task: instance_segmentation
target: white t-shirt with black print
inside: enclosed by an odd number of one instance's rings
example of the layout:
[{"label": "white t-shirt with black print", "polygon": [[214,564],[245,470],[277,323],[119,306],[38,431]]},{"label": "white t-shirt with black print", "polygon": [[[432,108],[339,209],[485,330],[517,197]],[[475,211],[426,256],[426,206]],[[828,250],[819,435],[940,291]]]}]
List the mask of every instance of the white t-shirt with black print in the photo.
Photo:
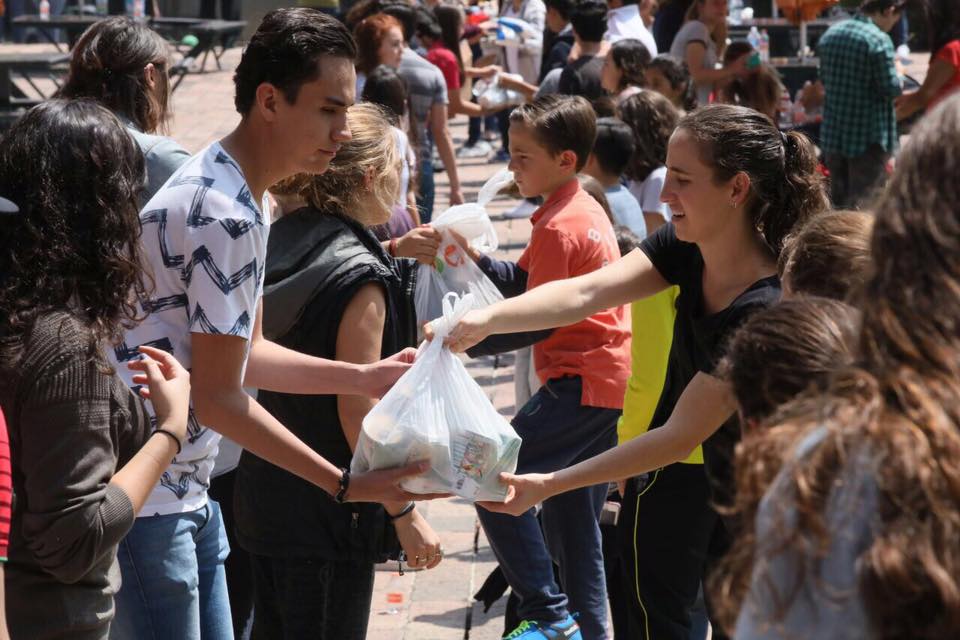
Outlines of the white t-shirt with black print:
[{"label": "white t-shirt with black print", "polygon": [[[135,328],[126,333],[122,343],[113,350],[112,358],[120,375],[133,387],[132,374],[124,363],[138,357],[137,347],[145,344],[171,352],[187,370],[191,368],[191,333],[242,336],[247,342],[247,353],[262,289],[270,216],[268,200],[256,204],[240,168],[219,143],[214,143],[182,165],[140,212],[143,256],[155,284],[151,298],[142,305],[147,317]],[[210,476],[221,435],[197,422],[191,401],[187,437],[182,450],[162,476],[139,516],[163,515],[193,511],[206,505]]]}]

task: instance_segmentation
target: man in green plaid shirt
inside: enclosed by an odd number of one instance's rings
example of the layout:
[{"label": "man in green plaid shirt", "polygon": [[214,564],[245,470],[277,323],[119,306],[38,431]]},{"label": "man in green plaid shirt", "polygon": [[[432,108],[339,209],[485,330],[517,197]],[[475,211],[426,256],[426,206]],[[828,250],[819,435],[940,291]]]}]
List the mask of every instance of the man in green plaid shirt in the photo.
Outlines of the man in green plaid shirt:
[{"label": "man in green plaid shirt", "polygon": [[901,92],[901,83],[896,70],[894,49],[888,33],[899,19],[907,0],[865,0],[860,7],[860,13],[853,18],[830,27],[819,41],[820,72],[825,88],[824,116],[821,133],[821,144],[831,179],[831,195],[836,208],[855,206],[884,178],[886,162],[898,144],[897,126],[894,110],[894,100]]}]

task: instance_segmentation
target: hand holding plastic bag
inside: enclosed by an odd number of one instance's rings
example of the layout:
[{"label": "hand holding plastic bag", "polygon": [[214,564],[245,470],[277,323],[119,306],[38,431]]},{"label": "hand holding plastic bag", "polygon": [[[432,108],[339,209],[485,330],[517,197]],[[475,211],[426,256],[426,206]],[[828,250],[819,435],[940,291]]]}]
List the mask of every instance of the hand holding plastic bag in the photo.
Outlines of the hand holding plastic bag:
[{"label": "hand holding plastic bag", "polygon": [[431,324],[435,339],[422,345],[415,364],[365,417],[351,467],[353,473],[395,467],[424,460],[429,461],[430,469],[423,475],[403,480],[400,487],[414,494],[452,493],[471,500],[504,501],[507,490],[499,481],[499,473],[515,471],[521,440],[506,419],[500,415],[457,357],[443,345],[443,338],[477,302],[470,293],[461,298],[450,293],[443,301],[444,315]]},{"label": "hand holding plastic bag", "polygon": [[474,303],[479,308],[504,299],[496,287],[483,273],[459,244],[454,234],[460,235],[472,248],[484,253],[495,251],[498,246],[498,238],[485,206],[513,180],[513,173],[504,168],[488,180],[479,192],[477,202],[458,205],[448,208],[429,224],[442,234],[435,265],[419,265],[415,296],[415,306],[418,320],[421,324],[441,316],[443,312],[443,300],[447,293],[455,293],[461,296],[470,293],[475,299]]},{"label": "hand holding plastic bag", "polygon": [[[502,71],[488,79],[475,80],[473,92],[480,107],[488,111],[497,111],[522,104],[526,101],[524,95],[519,92],[505,86],[499,81],[503,74]],[[521,81],[523,78],[518,76]]]}]

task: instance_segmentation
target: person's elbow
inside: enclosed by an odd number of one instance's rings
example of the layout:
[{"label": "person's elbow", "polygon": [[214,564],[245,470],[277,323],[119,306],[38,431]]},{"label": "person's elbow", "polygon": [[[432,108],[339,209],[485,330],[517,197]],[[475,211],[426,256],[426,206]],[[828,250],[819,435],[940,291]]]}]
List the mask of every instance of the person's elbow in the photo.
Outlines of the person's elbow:
[{"label": "person's elbow", "polygon": [[218,386],[192,383],[192,403],[195,416],[199,423],[205,425],[215,426],[223,423],[228,413],[230,395],[232,390]]}]

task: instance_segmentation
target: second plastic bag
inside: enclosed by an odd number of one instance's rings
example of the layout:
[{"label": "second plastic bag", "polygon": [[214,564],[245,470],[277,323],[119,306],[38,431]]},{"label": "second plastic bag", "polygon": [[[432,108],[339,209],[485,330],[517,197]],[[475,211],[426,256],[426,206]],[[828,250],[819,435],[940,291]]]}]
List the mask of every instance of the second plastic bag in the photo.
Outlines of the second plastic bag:
[{"label": "second plastic bag", "polygon": [[515,472],[521,440],[507,420],[497,412],[481,388],[472,378],[459,358],[443,346],[443,338],[467,312],[477,305],[470,293],[462,298],[450,293],[443,301],[444,315],[432,323],[435,334],[433,341],[421,345],[416,361],[364,419],[350,470],[356,473],[399,466],[428,459],[431,467],[426,474],[402,481],[402,488],[415,494],[452,493],[470,500],[504,501],[507,489],[498,481],[500,472]]},{"label": "second plastic bag", "polygon": [[478,308],[502,300],[503,296],[457,242],[454,232],[465,239],[473,249],[486,253],[494,251],[498,248],[498,238],[485,206],[513,180],[513,173],[504,168],[488,180],[478,194],[477,202],[449,207],[429,224],[441,233],[441,242],[434,266],[419,265],[415,296],[415,306],[419,324],[423,324],[442,316],[444,295],[454,293],[459,295],[472,294]]}]

